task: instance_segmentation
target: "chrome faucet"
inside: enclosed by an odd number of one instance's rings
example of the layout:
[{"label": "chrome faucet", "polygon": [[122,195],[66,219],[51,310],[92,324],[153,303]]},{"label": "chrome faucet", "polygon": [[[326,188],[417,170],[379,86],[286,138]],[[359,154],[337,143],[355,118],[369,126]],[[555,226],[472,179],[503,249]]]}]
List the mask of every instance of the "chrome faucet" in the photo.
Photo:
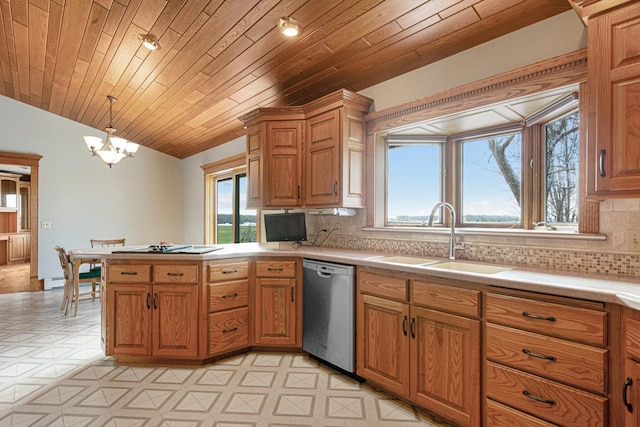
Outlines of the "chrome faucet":
[{"label": "chrome faucet", "polygon": [[438,202],[433,208],[431,213],[429,219],[427,226],[433,226],[433,220],[435,213],[439,208],[444,207],[449,211],[450,215],[450,226],[449,249],[449,259],[455,260],[455,251],[458,250],[464,249],[464,243],[456,244],[456,236],[455,229],[456,219],[456,215],[454,207],[450,203],[444,202]]}]

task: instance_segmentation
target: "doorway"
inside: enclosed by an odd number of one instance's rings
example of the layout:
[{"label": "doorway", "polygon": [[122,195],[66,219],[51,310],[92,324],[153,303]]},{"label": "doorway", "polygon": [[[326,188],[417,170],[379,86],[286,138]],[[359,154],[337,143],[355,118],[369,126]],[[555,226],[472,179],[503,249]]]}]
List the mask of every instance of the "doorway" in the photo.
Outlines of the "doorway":
[{"label": "doorway", "polygon": [[[39,162],[42,156],[29,154],[4,152],[0,152],[0,165],[6,165],[5,169],[12,169],[6,174],[10,179],[12,175],[20,176],[28,168],[30,179],[27,192],[21,190],[27,189],[26,180],[15,179],[16,188],[14,201],[10,196],[8,202],[0,210],[6,222],[3,230],[2,236],[6,241],[0,242],[0,259],[3,263],[0,267],[0,293],[43,290],[43,284],[38,278],[38,210],[39,178]],[[11,188],[12,183],[8,181],[7,188]],[[10,251],[8,245],[15,245]],[[19,205],[19,201],[25,202]]]}]

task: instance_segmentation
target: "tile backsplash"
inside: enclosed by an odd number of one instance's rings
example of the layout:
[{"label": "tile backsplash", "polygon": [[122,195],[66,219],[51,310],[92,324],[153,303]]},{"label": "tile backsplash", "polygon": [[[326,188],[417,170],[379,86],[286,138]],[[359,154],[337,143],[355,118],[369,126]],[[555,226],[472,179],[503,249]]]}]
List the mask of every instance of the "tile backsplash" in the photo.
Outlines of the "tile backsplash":
[{"label": "tile backsplash", "polygon": [[[630,277],[640,277],[640,254],[628,250],[627,238],[630,231],[640,231],[640,198],[601,201],[600,216],[600,232],[607,238],[602,240],[591,240],[552,238],[535,236],[464,235],[465,249],[457,252],[457,258],[475,261],[526,267],[554,269],[587,273],[599,273]],[[365,228],[365,216],[363,210],[359,210],[355,217],[330,217],[306,216],[310,236],[316,235],[321,228],[336,229],[324,242],[322,246],[356,250],[411,255],[446,257],[448,253],[448,236],[440,233],[379,231]],[[322,241],[325,235],[321,234],[317,240]]]}]

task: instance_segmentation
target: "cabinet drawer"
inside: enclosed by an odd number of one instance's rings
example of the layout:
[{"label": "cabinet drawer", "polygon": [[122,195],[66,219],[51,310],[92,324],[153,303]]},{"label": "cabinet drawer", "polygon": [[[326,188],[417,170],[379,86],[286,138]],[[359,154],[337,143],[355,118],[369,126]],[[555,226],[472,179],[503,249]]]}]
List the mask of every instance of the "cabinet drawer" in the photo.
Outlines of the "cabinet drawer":
[{"label": "cabinet drawer", "polygon": [[548,421],[564,426],[604,426],[607,403],[607,399],[567,386],[529,374],[495,364],[491,362],[487,362],[486,376],[487,380],[486,391],[488,397]]},{"label": "cabinet drawer", "polygon": [[149,283],[151,279],[151,265],[133,265],[117,264],[115,265],[109,265],[107,273],[107,281],[115,283]]},{"label": "cabinet drawer", "polygon": [[154,283],[198,283],[198,266],[194,265],[154,265],[153,272],[153,279]]},{"label": "cabinet drawer", "polygon": [[256,261],[256,277],[276,277],[295,278],[296,274],[296,260],[287,260],[285,261]]},{"label": "cabinet drawer", "polygon": [[216,282],[243,279],[248,278],[248,273],[249,265],[248,261],[242,261],[238,262],[210,264],[208,267],[208,275],[207,282]]},{"label": "cabinet drawer", "polygon": [[554,427],[554,425],[514,409],[495,402],[491,400],[487,400],[485,426],[499,426],[522,427]]},{"label": "cabinet drawer", "polygon": [[487,324],[486,331],[486,358],[516,368],[553,379],[557,381],[591,390],[595,392],[606,393],[606,386],[607,350],[522,331],[506,327],[491,324]]},{"label": "cabinet drawer", "polygon": [[220,354],[229,351],[248,347],[248,308],[246,307],[211,314],[208,315],[209,345],[209,355]]},{"label": "cabinet drawer", "polygon": [[404,278],[381,274],[373,273],[365,271],[358,271],[358,288],[359,292],[402,301],[408,301],[408,279]]},{"label": "cabinet drawer", "polygon": [[248,280],[241,280],[232,282],[216,284],[209,284],[208,287],[209,312],[213,312],[246,306],[248,305]]},{"label": "cabinet drawer", "polygon": [[411,281],[411,299],[412,303],[439,310],[449,311],[473,317],[480,317],[480,292],[476,290],[467,289],[451,286],[442,285],[425,281],[417,280]]},{"label": "cabinet drawer", "polygon": [[565,305],[490,293],[486,300],[486,316],[488,321],[577,341],[604,346],[607,341],[605,330],[607,314],[599,311]]}]

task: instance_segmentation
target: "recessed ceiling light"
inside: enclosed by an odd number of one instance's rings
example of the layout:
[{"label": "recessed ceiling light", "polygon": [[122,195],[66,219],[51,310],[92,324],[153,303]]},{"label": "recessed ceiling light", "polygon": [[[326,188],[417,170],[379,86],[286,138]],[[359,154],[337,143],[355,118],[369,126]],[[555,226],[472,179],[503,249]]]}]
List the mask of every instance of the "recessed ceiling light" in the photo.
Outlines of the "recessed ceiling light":
[{"label": "recessed ceiling light", "polygon": [[161,46],[155,37],[149,34],[140,34],[138,37],[139,39],[146,48],[150,50],[155,50],[160,49]]},{"label": "recessed ceiling light", "polygon": [[278,20],[278,27],[283,34],[288,37],[293,37],[297,36],[301,33],[302,29],[301,25],[298,21],[291,17],[283,17]]}]

